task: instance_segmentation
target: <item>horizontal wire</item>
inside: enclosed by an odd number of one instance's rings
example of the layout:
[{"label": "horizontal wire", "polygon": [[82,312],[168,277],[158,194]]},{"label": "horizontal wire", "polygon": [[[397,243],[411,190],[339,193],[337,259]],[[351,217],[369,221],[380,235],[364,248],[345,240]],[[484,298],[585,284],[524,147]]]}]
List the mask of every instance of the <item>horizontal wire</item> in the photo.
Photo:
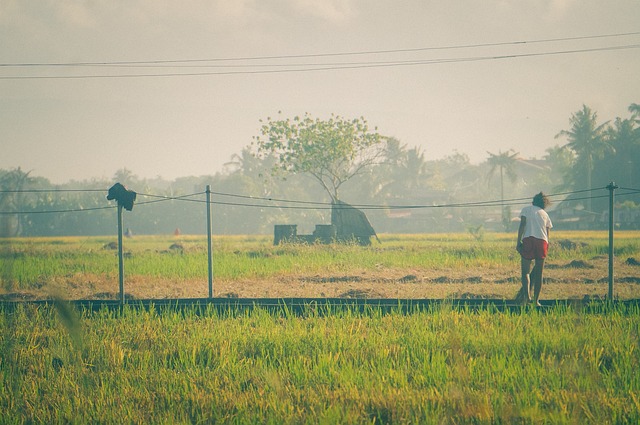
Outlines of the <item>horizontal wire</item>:
[{"label": "horizontal wire", "polygon": [[[343,208],[353,207],[364,210],[398,210],[421,209],[454,208],[479,207],[504,207],[520,205],[531,200],[530,196],[525,198],[513,198],[509,199],[432,205],[395,205],[349,204]],[[243,195],[237,195],[219,192],[210,192],[211,194],[255,200],[303,204],[308,206],[300,206],[257,204],[226,202],[213,200],[209,203],[217,205],[250,207],[268,209],[322,210],[329,210],[337,207],[330,203],[254,197]],[[158,198],[150,201],[137,202],[135,206],[141,206],[174,200],[201,203],[206,203],[206,200],[198,199],[188,199],[197,196],[201,196],[207,192],[198,192],[186,195],[170,196],[139,193],[138,195],[147,197]],[[91,211],[116,208],[116,206],[83,208],[63,210],[31,211],[0,211],[0,215],[11,215],[80,212]],[[579,190],[546,195],[550,198],[607,189],[606,187],[597,188]],[[599,199],[608,197],[610,195],[601,195],[597,196],[588,196],[562,200],[566,202],[572,202],[591,199]],[[621,190],[630,190],[631,192],[617,194],[617,196],[636,195],[640,190],[634,189],[621,188]],[[35,191],[27,189],[18,191],[0,191],[6,193],[31,193]],[[95,192],[95,189],[76,189],[65,191],[84,192]],[[43,189],[35,193],[48,192]]]},{"label": "horizontal wire", "polygon": [[[272,201],[276,202],[295,203],[315,205],[332,205],[329,203],[325,203],[310,201],[306,201],[288,200],[269,197],[259,197],[243,195],[232,194],[220,192],[209,192],[212,194],[223,196],[234,197],[246,199]],[[603,189],[599,187],[599,188],[580,190],[547,195],[547,196],[552,197],[581,193],[594,190]],[[477,202],[461,204],[461,205],[465,206],[467,205],[472,206],[477,204],[480,205],[487,202],[495,203],[500,201],[486,201],[482,202]],[[354,206],[372,206],[368,204],[351,204]],[[517,198],[516,201],[532,199],[530,198]],[[389,206],[373,205],[382,208],[389,208]],[[399,208],[406,208],[412,206],[396,206]]]},{"label": "horizontal wire", "polygon": [[45,63],[0,63],[0,67],[20,67],[75,66],[98,66],[121,65],[167,64],[180,63],[218,62],[293,59],[327,57],[353,56],[382,54],[405,53],[425,51],[465,49],[471,48],[492,47],[514,45],[537,44],[554,42],[621,37],[639,35],[640,32],[627,32],[625,33],[620,33],[593,35],[570,37],[515,41],[488,43],[483,43],[443,46],[437,46],[413,48],[378,50],[343,52],[308,54],[279,55],[246,57],[216,58],[184,59],[140,61],[113,61],[91,62]]},{"label": "horizontal wire", "polygon": [[144,78],[167,77],[184,77],[226,75],[244,75],[288,73],[358,69],[408,66],[431,65],[438,64],[472,62],[546,56],[619,50],[634,49],[640,48],[640,43],[631,45],[615,46],[534,53],[468,57],[445,59],[398,61],[384,63],[373,63],[363,62],[350,65],[314,66],[298,69],[271,69],[205,72],[188,72],[125,74],[108,74],[60,75],[0,76],[0,80],[24,80],[47,79],[90,79],[113,78]]},{"label": "horizontal wire", "polygon": [[94,207],[86,208],[82,208],[62,210],[44,210],[22,211],[0,211],[0,215],[18,215],[41,214],[60,214],[64,213],[85,212],[91,211],[113,209],[118,206],[114,206]]},{"label": "horizontal wire", "polygon": [[[526,198],[520,198],[508,199],[503,201],[499,200],[435,205],[381,205],[359,204],[350,204],[343,208],[348,208],[352,207],[364,210],[396,210],[419,209],[453,208],[476,207],[487,207],[510,206],[521,205],[532,200],[528,197]],[[263,208],[294,209],[298,209],[309,210],[313,209],[320,210],[329,210],[335,207],[340,209],[339,205],[335,206],[329,203],[312,203],[318,207],[292,206],[288,206],[261,204],[235,203],[231,202],[211,201],[211,204],[231,206],[239,206]],[[599,195],[568,199],[563,201],[570,202],[592,199],[599,199],[608,197],[610,195]],[[605,188],[598,188],[571,192],[567,192],[559,194],[551,194],[546,196],[551,197],[568,194],[589,192],[595,190],[601,190]],[[206,203],[206,201],[198,200],[193,201],[198,202]],[[290,202],[296,202],[305,203],[304,201],[287,201]],[[622,193],[618,196],[628,195],[628,193]],[[265,198],[261,200],[273,200]],[[253,198],[257,200],[262,198]]]},{"label": "horizontal wire", "polygon": [[[117,208],[117,205],[109,205],[111,206],[80,208],[61,210],[51,210],[13,211],[15,212],[7,211],[0,211],[0,215],[16,215],[37,214],[60,213],[68,213],[104,210]],[[181,197],[193,196],[193,194],[176,197],[167,197],[156,195],[138,194],[144,196],[156,197],[163,198],[150,201],[138,202],[134,205],[138,206],[152,204],[160,202],[168,201],[173,199],[180,200]],[[0,191],[0,193],[37,193],[48,192],[49,190],[44,189],[40,190],[31,190],[9,191]],[[101,190],[87,189],[72,189],[68,190],[53,190],[53,192],[96,192]]]},{"label": "horizontal wire", "polygon": [[108,189],[22,189],[18,190],[0,190],[0,194],[5,193],[53,193],[76,192],[108,192]]}]

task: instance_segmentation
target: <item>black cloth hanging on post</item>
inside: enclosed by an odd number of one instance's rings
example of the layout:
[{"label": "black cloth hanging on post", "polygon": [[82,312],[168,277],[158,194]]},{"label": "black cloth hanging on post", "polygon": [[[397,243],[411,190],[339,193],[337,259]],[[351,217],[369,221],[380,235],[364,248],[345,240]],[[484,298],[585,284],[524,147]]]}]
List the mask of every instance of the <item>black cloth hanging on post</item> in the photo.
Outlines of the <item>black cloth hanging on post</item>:
[{"label": "black cloth hanging on post", "polygon": [[125,186],[120,183],[117,183],[108,190],[107,200],[114,200],[114,199],[128,211],[131,211],[135,200],[137,195],[135,191],[128,190]]}]

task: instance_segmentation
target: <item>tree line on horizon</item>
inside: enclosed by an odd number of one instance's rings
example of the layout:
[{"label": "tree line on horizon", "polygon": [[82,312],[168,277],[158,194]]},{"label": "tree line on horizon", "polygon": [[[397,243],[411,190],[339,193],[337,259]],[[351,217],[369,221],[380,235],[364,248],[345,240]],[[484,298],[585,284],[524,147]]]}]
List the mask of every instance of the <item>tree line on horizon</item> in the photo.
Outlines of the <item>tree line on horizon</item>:
[{"label": "tree line on horizon", "polygon": [[[485,207],[462,205],[490,201],[521,200],[524,205],[536,192],[563,193],[605,187],[611,180],[626,188],[637,188],[640,177],[640,104],[629,105],[630,117],[600,122],[596,112],[585,105],[570,117],[568,128],[557,133],[559,144],[548,149],[541,159],[524,159],[513,149],[487,153],[487,160],[475,166],[464,153],[456,153],[440,159],[427,159],[419,147],[410,148],[396,139],[379,135],[375,129],[369,129],[364,118],[349,120],[334,116],[327,120],[313,119],[309,114],[291,119],[268,119],[253,143],[231,158],[223,171],[212,175],[183,177],[172,180],[139,178],[129,169],[118,170],[111,179],[94,179],[53,185],[44,177],[34,177],[20,168],[0,171],[0,236],[112,235],[116,233],[116,215],[105,197],[107,188],[118,182],[141,194],[133,211],[125,215],[126,224],[134,234],[203,234],[206,230],[205,186],[210,185],[212,192],[213,233],[218,234],[270,234],[275,224],[298,224],[300,233],[312,233],[314,224],[329,224],[331,203],[337,199],[361,207],[378,233],[416,233],[469,231],[480,229],[513,231],[513,219],[521,207],[507,202]],[[580,200],[580,208],[600,214],[606,207],[606,199],[595,196]],[[637,195],[621,201],[631,208],[640,208]]]}]

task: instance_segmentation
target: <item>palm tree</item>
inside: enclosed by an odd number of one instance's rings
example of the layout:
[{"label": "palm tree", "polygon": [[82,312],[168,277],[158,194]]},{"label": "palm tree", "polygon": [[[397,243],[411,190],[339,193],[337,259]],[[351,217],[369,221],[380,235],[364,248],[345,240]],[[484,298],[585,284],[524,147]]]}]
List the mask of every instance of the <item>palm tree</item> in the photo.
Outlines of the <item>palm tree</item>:
[{"label": "palm tree", "polygon": [[118,182],[126,186],[131,186],[138,182],[138,176],[134,175],[132,171],[126,168],[123,168],[116,171],[113,178],[114,182]]},{"label": "palm tree", "polygon": [[622,180],[623,184],[630,184],[634,181],[638,181],[634,177],[634,173],[637,169],[636,164],[640,164],[640,133],[636,127],[633,119],[624,119],[617,118],[612,125],[607,129],[606,134],[608,140],[612,148],[612,155],[609,156],[611,160],[608,164],[607,172],[609,177],[617,181]]},{"label": "palm tree", "polygon": [[273,166],[271,157],[264,159],[259,158],[251,151],[250,147],[244,147],[240,154],[233,154],[230,161],[224,164],[224,167],[228,170],[229,174],[239,173],[245,176],[258,179]]},{"label": "palm tree", "polygon": [[504,177],[507,176],[511,182],[515,182],[517,178],[515,167],[519,153],[511,149],[507,151],[494,154],[488,151],[489,157],[487,161],[490,167],[487,178],[490,181],[494,174],[499,170],[500,182],[500,197],[502,209],[502,220],[506,230],[508,230],[510,219],[510,211],[505,210],[504,201]]},{"label": "palm tree", "polygon": [[406,163],[404,167],[407,180],[407,185],[409,190],[417,190],[421,185],[421,180],[426,176],[426,164],[424,154],[418,146],[407,151]]},{"label": "palm tree", "polygon": [[[571,130],[563,130],[555,136],[556,138],[565,136],[569,142],[564,146],[574,151],[577,155],[576,162],[577,173],[584,172],[586,175],[586,183],[587,189],[592,190],[592,175],[594,167],[594,160],[602,158],[604,154],[613,150],[605,135],[606,127],[608,122],[598,125],[597,122],[597,114],[584,104],[582,110],[573,114],[570,120]],[[588,209],[591,210],[591,200],[589,197],[588,202]],[[578,177],[575,181],[579,181],[580,177],[578,173]]]},{"label": "palm tree", "polygon": [[545,150],[546,154],[543,158],[550,164],[550,168],[554,170],[562,176],[560,183],[556,185],[554,189],[558,191],[564,191],[569,190],[573,187],[572,180],[573,178],[572,173],[575,162],[575,153],[563,146],[556,145]]}]

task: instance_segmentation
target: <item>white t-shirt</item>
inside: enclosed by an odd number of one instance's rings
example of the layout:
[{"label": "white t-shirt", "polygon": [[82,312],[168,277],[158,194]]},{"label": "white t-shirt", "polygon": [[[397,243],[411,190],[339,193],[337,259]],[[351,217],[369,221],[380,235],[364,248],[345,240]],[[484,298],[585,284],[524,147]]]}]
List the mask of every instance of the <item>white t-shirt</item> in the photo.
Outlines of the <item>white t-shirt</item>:
[{"label": "white t-shirt", "polygon": [[530,237],[534,237],[549,242],[548,232],[547,230],[553,227],[550,218],[544,209],[534,205],[530,205],[523,208],[520,215],[521,217],[525,217],[525,228],[523,238]]}]

